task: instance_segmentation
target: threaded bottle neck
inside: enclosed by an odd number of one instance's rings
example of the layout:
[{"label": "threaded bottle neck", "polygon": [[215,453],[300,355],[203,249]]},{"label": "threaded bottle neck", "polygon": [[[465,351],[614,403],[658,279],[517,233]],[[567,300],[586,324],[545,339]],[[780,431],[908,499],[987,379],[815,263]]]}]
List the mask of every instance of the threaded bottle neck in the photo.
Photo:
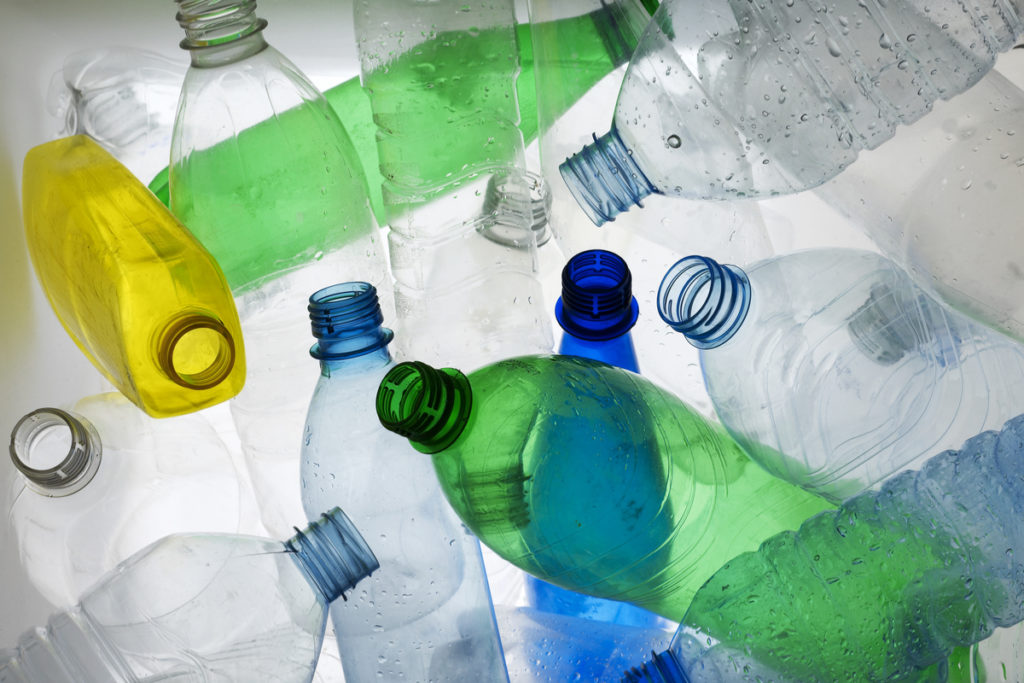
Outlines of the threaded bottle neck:
[{"label": "threaded bottle neck", "polygon": [[55,408],[40,408],[22,417],[12,431],[9,449],[11,460],[15,467],[26,479],[33,490],[43,495],[53,497],[63,497],[79,491],[93,479],[100,465],[102,450],[99,435],[87,420]]},{"label": "threaded bottle neck", "polygon": [[555,306],[556,319],[566,332],[578,338],[590,341],[608,341],[626,334],[634,325],[638,316],[638,305],[631,292],[632,275],[625,261],[613,252],[597,249],[580,252],[568,261],[561,274],[562,294]]},{"label": "threaded bottle neck", "polygon": [[652,651],[652,660],[640,667],[635,667],[626,672],[622,679],[622,683],[689,683],[689,680],[674,653],[670,649],[659,653]]},{"label": "threaded bottle neck", "polygon": [[186,37],[180,44],[182,49],[191,50],[226,45],[262,31],[267,25],[266,21],[255,16],[256,6],[255,0],[176,0],[179,8],[176,17],[179,24],[185,31]]},{"label": "threaded bottle neck", "polygon": [[671,327],[684,335],[691,344],[700,349],[714,348],[728,341],[740,328],[749,310],[751,295],[749,280],[743,270],[733,265],[722,266],[712,259],[700,256],[689,256],[680,260],[669,269],[663,279],[658,291],[658,308],[660,316]]},{"label": "threaded bottle neck", "polygon": [[386,374],[379,387],[376,397],[376,408],[378,417],[385,428],[409,439],[413,447],[422,452],[430,454],[444,450],[456,440],[466,426],[472,405],[472,391],[467,377],[457,369],[451,368],[436,369],[422,362],[413,361],[398,364]]},{"label": "threaded bottle neck", "polygon": [[387,346],[394,336],[391,330],[382,326],[383,319],[376,288],[367,282],[347,282],[333,285],[320,290],[310,296],[308,308],[313,336],[318,340],[310,349],[310,355],[320,360],[340,360],[364,355]]},{"label": "threaded bottle neck", "polygon": [[585,147],[562,163],[559,167],[560,174],[578,203],[591,220],[599,226],[634,206],[642,206],[641,200],[658,190],[648,179],[633,158],[631,151],[626,148],[615,127],[601,138],[594,137],[594,143]]},{"label": "threaded bottle neck", "polygon": [[288,550],[293,553],[293,558],[317,589],[321,591],[328,602],[332,602],[379,568],[379,562],[359,532],[342,510],[335,507],[307,526],[305,530],[296,530],[296,534],[284,544]]}]

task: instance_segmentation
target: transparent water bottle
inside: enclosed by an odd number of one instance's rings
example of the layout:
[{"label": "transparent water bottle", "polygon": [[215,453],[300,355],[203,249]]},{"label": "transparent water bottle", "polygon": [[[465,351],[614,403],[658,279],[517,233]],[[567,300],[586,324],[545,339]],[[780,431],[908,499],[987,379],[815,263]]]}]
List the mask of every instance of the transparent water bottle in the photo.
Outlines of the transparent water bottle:
[{"label": "transparent water bottle", "polygon": [[753,459],[776,475],[836,502],[876,485],[905,468],[918,466],[930,455],[989,428],[997,427],[1024,406],[1024,347],[945,308],[916,286],[904,271],[877,253],[845,249],[819,249],[779,256],[753,264],[745,270],[698,256],[684,258],[666,273],[659,295],[659,311],[664,319],[698,348],[708,393],[723,424]]},{"label": "transparent water bottle", "polygon": [[467,531],[444,498],[428,460],[381,426],[374,413],[374,396],[381,379],[393,365],[388,348],[393,335],[385,326],[375,289],[369,283],[351,282],[328,287],[310,296],[309,311],[315,343],[309,353],[320,362],[320,378],[310,403],[303,441],[301,469],[303,506],[310,516],[323,506],[341,503],[357,519],[364,534],[371,539],[383,568],[356,588],[347,601],[330,609],[347,681],[393,680],[461,682],[508,681],[478,541]]},{"label": "transparent water bottle", "polygon": [[12,485],[10,519],[16,535],[21,562],[29,579],[54,606],[70,605],[106,571],[150,543],[173,532],[236,532],[240,525],[240,489],[230,454],[212,427],[200,414],[154,421],[118,393],[109,393],[81,399],[68,410],[42,407],[21,418],[11,433],[10,457],[20,475]]},{"label": "transparent water bottle", "polygon": [[583,209],[597,225],[618,215],[654,192],[693,199],[768,196],[808,189],[838,174],[864,149],[874,149],[893,136],[898,125],[913,122],[929,111],[935,101],[952,97],[971,87],[992,67],[997,53],[1010,49],[1024,27],[1024,6],[1017,0],[979,5],[952,1],[932,2],[910,0],[882,3],[842,0],[826,7],[802,0],[783,3],[751,3],[738,0],[669,0],[660,6],[636,49],[620,91],[611,131],[562,164],[562,174]]},{"label": "transparent water bottle", "polygon": [[364,88],[368,92],[377,128],[377,144],[387,220],[399,335],[397,343],[402,355],[444,363],[456,359],[472,368],[508,355],[550,350],[553,341],[537,273],[535,237],[515,88],[519,65],[512,0],[496,0],[468,5],[459,0],[382,2],[359,0],[353,4]]},{"label": "transparent water bottle", "polygon": [[223,534],[182,534],[167,536],[133,555],[88,590],[74,607],[52,615],[46,626],[24,632],[16,647],[0,652],[0,683],[86,683],[173,680],[236,681],[253,679],[302,682],[311,678],[324,632],[328,605],[378,568],[378,563],[358,531],[340,509],[334,508],[284,542],[261,538]]},{"label": "transparent water bottle", "polygon": [[1024,496],[1019,474],[1024,440],[1024,416],[1016,416],[999,431],[986,431],[967,440],[959,450],[947,450],[931,458],[920,471],[906,471],[887,481],[879,491],[857,495],[835,510],[812,517],[797,530],[769,538],[757,552],[743,553],[724,565],[696,594],[669,649],[657,655],[655,661],[626,675],[625,681],[689,682],[715,681],[814,682],[903,680],[945,658],[954,647],[975,643],[999,628],[1024,621],[1019,509]]}]

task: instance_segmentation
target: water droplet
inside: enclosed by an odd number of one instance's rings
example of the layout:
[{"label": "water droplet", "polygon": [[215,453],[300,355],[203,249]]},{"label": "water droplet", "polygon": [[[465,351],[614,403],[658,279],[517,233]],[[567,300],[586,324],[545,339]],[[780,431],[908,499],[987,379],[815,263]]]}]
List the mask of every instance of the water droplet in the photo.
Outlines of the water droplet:
[{"label": "water droplet", "polygon": [[677,135],[673,134],[668,137],[666,141],[669,147],[674,149],[678,149],[681,145],[681,138]]},{"label": "water droplet", "polygon": [[892,42],[890,38],[883,32],[879,38],[879,46],[884,49],[889,50],[892,46]]},{"label": "water droplet", "polygon": [[842,54],[841,48],[835,40],[830,37],[826,42],[826,46],[829,52],[832,57],[840,57]]}]

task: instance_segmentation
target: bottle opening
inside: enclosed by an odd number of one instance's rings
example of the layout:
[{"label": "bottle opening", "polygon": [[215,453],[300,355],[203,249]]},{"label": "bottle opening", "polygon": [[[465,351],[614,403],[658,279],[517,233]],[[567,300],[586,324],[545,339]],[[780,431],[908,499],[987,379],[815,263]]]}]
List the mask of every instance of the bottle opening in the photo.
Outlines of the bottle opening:
[{"label": "bottle opening", "polygon": [[173,321],[162,336],[158,354],[159,364],[167,376],[178,385],[192,389],[206,389],[216,386],[230,374],[235,362],[235,351],[233,339],[230,333],[218,319],[202,314],[190,314]]},{"label": "bottle opening", "polygon": [[303,530],[295,529],[296,533],[285,545],[314,586],[320,590],[329,603],[341,596],[379,568],[379,562],[356,527],[340,508],[335,507],[310,524]]},{"label": "bottle opening", "polygon": [[380,384],[376,398],[376,411],[381,424],[387,429],[409,439],[412,446],[422,452],[430,454],[444,450],[458,438],[468,421],[472,403],[472,394],[469,382],[464,374],[453,368],[436,369],[422,362],[413,361],[398,364],[387,373]]},{"label": "bottle opening", "polygon": [[722,266],[712,259],[699,256],[690,256],[682,259],[672,266],[663,278],[658,294],[658,311],[663,320],[675,330],[682,333],[693,346],[702,349],[714,348],[728,341],[742,325],[750,306],[750,286],[746,274],[738,267],[730,265]]},{"label": "bottle opening", "polygon": [[79,490],[91,480],[98,468],[100,457],[99,437],[89,424],[64,411],[53,408],[41,408],[23,417],[12,430],[9,452],[12,462],[16,468],[33,486],[37,492],[50,496],[64,496]]},{"label": "bottle opening", "polygon": [[606,341],[623,335],[632,328],[638,318],[638,305],[631,291],[632,277],[628,267],[623,259],[613,252],[595,249],[581,252],[570,259],[562,271],[562,295],[556,305],[555,314],[559,323],[569,334],[582,339],[593,341]]},{"label": "bottle opening", "polygon": [[312,334],[319,341],[310,348],[310,354],[315,358],[323,360],[334,360],[363,355],[387,345],[393,338],[392,330],[382,327],[383,318],[376,289],[369,283],[356,281],[336,284],[320,290],[310,296],[308,307]]}]

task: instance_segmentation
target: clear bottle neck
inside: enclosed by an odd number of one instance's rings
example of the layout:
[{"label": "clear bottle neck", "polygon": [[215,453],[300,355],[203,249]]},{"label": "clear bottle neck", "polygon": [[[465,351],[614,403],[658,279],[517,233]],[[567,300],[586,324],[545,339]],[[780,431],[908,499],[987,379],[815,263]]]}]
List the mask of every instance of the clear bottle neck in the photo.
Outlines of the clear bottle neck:
[{"label": "clear bottle neck", "polygon": [[179,8],[176,18],[186,35],[179,45],[190,52],[192,65],[196,67],[212,67],[237,62],[263,50],[268,46],[262,36],[262,31],[267,25],[267,21],[255,16],[256,4],[255,0],[177,0]]},{"label": "clear bottle neck", "polygon": [[9,451],[12,462],[17,470],[25,477],[31,489],[42,495],[52,497],[63,497],[79,491],[93,479],[100,465],[102,450],[100,437],[91,424],[83,418],[55,408],[40,408],[26,415],[16,424],[12,432]]},{"label": "clear bottle neck", "polygon": [[750,306],[751,290],[749,281],[743,270],[733,265],[721,265],[712,259],[700,256],[688,256],[675,263],[665,275],[660,286],[657,299],[659,314],[668,325],[685,336],[692,345],[700,349],[714,348],[723,344],[733,337],[743,324]]},{"label": "clear bottle neck", "polygon": [[284,543],[286,549],[293,554],[293,558],[315,588],[322,593],[327,603],[332,602],[380,567],[379,562],[355,526],[340,508],[335,508],[322,514],[318,520],[309,524],[304,530],[296,530],[296,535]]},{"label": "clear bottle neck", "polygon": [[388,345],[393,338],[393,332],[382,325],[383,317],[376,288],[365,282],[347,282],[333,285],[320,290],[310,296],[308,306],[312,335],[318,340],[310,349],[310,355],[321,361],[322,368],[338,368],[357,365],[375,366],[382,362],[386,364],[390,359]]}]

